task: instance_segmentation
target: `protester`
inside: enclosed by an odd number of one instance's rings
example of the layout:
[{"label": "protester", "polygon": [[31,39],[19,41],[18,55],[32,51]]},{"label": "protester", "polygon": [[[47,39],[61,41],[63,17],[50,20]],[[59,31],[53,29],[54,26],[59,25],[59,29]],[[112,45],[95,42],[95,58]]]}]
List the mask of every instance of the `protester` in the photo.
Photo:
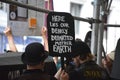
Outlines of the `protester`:
[{"label": "protester", "polygon": [[90,49],[87,44],[81,41],[76,41],[78,42],[75,42],[74,46],[73,44],[74,47],[72,55],[74,57],[78,56],[77,57],[79,56],[79,60],[80,66],[76,69],[73,71],[69,73],[69,80],[109,80],[109,76],[107,72],[101,67],[94,62],[96,61],[93,61],[94,56],[92,55]]},{"label": "protester", "polygon": [[[18,51],[14,42],[14,38],[13,38],[13,35],[10,27],[7,27],[5,28],[4,33],[6,36],[8,41],[9,47],[11,48],[9,50],[6,50],[6,52],[17,52]],[[57,72],[57,69],[55,63],[54,62],[53,59],[51,59],[52,57],[49,56],[46,60],[45,62],[44,71],[48,74],[50,75],[55,75],[56,72]],[[45,47],[44,47],[46,51],[48,51],[48,49],[45,43]],[[41,33],[46,33],[44,32],[46,30],[42,29]],[[43,36],[44,37],[44,36]],[[45,39],[44,40],[45,40]],[[46,43],[46,42],[45,42]],[[49,70],[48,70],[49,69]]]},{"label": "protester", "polygon": [[44,74],[44,70],[42,69],[44,69],[44,65],[45,63],[44,62],[45,60],[48,56],[47,52],[45,51],[43,45],[41,43],[36,42],[28,44],[26,48],[25,47],[25,51],[22,55],[21,58],[23,63],[27,66],[27,70],[17,79],[20,80],[58,80],[56,78],[45,73]]},{"label": "protester", "polygon": [[[65,67],[65,71],[68,73],[74,70],[75,69],[76,69],[80,66],[79,59],[79,55],[77,56],[76,54],[76,57],[71,58],[73,57],[71,57],[65,61],[65,65],[66,63]],[[82,40],[78,38],[77,39],[76,37],[75,42],[79,42],[80,41],[81,43]]]}]

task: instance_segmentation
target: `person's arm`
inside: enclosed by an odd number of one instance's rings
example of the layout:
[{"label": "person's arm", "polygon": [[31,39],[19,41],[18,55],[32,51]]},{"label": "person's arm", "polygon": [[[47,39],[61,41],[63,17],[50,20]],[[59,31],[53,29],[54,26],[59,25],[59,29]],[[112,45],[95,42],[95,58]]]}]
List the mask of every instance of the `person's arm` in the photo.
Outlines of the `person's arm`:
[{"label": "person's arm", "polygon": [[50,51],[48,49],[48,42],[47,35],[47,31],[46,27],[42,27],[41,33],[44,41],[44,47],[46,51]]},{"label": "person's arm", "polygon": [[[44,47],[46,51],[49,51],[48,44],[47,31],[47,29],[44,25],[44,28],[43,26],[41,32],[44,42]],[[53,57],[53,59],[56,65],[57,65],[58,59],[58,57]]]},{"label": "person's arm", "polygon": [[4,33],[6,36],[7,37],[10,50],[14,52],[17,52],[17,49],[15,45],[12,33],[10,27],[6,27],[4,31]]}]

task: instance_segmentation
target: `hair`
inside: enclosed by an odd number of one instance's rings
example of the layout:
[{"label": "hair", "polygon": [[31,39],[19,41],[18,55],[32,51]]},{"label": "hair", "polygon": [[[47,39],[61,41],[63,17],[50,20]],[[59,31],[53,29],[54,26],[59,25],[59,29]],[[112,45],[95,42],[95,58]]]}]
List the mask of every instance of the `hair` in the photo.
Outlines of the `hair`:
[{"label": "hair", "polygon": [[90,53],[88,54],[86,54],[80,55],[80,59],[83,60],[89,60],[87,61],[92,60],[94,59],[94,56]]},{"label": "hair", "polygon": [[75,41],[82,41],[80,38],[76,38]]}]

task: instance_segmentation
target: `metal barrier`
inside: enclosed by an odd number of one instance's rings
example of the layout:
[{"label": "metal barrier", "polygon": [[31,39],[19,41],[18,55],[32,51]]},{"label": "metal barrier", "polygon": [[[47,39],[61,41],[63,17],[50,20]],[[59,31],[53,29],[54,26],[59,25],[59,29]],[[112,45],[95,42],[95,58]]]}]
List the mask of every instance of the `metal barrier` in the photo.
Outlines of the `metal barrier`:
[{"label": "metal barrier", "polygon": [[[6,3],[15,5],[25,8],[30,9],[36,11],[45,13],[54,12],[54,11],[40,8],[36,7],[26,4],[20,3],[16,1],[8,0],[1,0],[1,2],[5,2]],[[79,17],[73,16],[75,20],[84,21],[84,22],[93,23],[101,23],[101,21],[96,19],[91,19],[93,18],[87,19]]]}]

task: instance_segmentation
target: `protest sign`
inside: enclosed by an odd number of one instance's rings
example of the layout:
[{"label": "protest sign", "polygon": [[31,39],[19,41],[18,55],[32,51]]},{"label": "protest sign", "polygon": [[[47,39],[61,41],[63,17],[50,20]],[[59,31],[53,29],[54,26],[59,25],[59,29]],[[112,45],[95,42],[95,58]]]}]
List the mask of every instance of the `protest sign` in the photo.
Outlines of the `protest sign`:
[{"label": "protest sign", "polygon": [[52,12],[48,14],[47,19],[47,23],[48,35],[48,39],[49,49],[50,55],[56,56],[57,55],[61,55],[59,56],[66,55],[72,52],[72,46],[75,41],[75,37],[74,26],[74,20],[71,14],[63,12]]}]

